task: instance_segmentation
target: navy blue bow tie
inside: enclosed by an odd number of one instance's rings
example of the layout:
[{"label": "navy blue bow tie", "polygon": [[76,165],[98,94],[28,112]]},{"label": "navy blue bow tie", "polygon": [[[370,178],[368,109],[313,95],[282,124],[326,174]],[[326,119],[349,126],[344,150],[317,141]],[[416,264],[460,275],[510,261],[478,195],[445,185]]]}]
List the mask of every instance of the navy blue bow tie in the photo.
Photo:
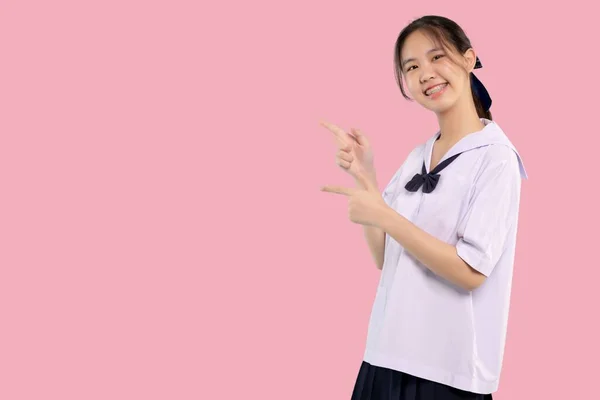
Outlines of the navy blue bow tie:
[{"label": "navy blue bow tie", "polygon": [[439,181],[440,177],[439,173],[460,155],[462,153],[459,153],[445,160],[441,163],[436,166],[430,173],[426,173],[426,169],[425,162],[423,163],[422,172],[421,174],[417,174],[405,185],[405,189],[411,192],[417,192],[422,185],[423,187],[423,193],[431,193],[436,187]]}]

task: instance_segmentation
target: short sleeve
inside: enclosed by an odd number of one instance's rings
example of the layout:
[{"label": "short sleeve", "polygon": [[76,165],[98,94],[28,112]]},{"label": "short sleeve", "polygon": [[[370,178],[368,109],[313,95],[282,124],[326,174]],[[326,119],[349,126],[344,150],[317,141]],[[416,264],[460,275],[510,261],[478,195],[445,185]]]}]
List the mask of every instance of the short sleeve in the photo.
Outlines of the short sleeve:
[{"label": "short sleeve", "polygon": [[458,226],[458,241],[456,247],[458,256],[473,268],[486,276],[489,276],[506,248],[507,241],[511,239],[510,233],[517,223],[520,198],[521,180],[519,161],[517,155],[510,147],[502,145],[491,145],[484,156],[472,190],[467,209]]},{"label": "short sleeve", "polygon": [[396,185],[399,179],[399,177],[402,172],[403,167],[401,166],[394,174],[382,192],[382,196],[386,204],[391,207],[391,205],[395,199]]}]

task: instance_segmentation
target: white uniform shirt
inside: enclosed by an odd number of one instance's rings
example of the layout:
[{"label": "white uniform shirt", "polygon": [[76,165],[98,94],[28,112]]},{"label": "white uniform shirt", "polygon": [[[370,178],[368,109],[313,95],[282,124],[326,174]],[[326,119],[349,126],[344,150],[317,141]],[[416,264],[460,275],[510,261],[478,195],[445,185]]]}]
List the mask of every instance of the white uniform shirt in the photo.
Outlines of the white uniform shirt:
[{"label": "white uniform shirt", "polygon": [[480,119],[486,125],[482,130],[465,136],[445,154],[441,161],[463,152],[441,171],[437,187],[430,193],[423,193],[423,187],[414,193],[404,188],[414,175],[422,172],[424,161],[428,173],[433,145],[439,135],[439,131],[425,143],[414,149],[383,191],[385,202],[417,226],[441,240],[456,246],[457,254],[472,267],[487,276],[486,281],[471,293],[454,285],[429,271],[388,234],[385,240],[385,258],[369,324],[364,360],[374,365],[393,369],[468,391],[479,393],[493,393],[498,387],[504,350],[515,249],[521,184],[521,179],[527,176],[518,152],[497,124],[487,119]]}]

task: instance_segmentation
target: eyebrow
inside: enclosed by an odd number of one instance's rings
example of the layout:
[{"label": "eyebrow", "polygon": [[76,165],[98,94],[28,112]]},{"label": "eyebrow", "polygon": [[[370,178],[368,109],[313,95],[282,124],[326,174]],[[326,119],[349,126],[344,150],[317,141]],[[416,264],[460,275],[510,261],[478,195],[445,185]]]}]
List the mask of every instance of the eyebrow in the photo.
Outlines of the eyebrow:
[{"label": "eyebrow", "polygon": [[[405,65],[410,62],[415,61],[415,58],[410,58],[405,60],[404,60],[402,64],[402,68],[404,68]],[[438,51],[442,51],[442,49],[438,48],[434,48],[430,50],[425,54],[429,54]]]}]

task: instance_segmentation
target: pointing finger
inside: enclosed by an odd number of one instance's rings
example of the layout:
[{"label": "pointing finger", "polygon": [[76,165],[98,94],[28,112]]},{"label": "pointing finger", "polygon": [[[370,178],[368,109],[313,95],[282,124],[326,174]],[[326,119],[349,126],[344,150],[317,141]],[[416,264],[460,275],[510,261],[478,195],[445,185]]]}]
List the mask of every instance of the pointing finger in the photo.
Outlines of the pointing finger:
[{"label": "pointing finger", "polygon": [[338,186],[333,186],[329,185],[321,188],[321,191],[349,196],[353,194],[356,190],[355,189]]},{"label": "pointing finger", "polygon": [[351,142],[347,139],[351,139],[350,135],[342,129],[335,125],[325,121],[322,121],[319,123],[333,133],[338,143],[339,147],[345,149],[349,150],[351,146]]},{"label": "pointing finger", "polygon": [[326,121],[321,121],[320,124],[324,127],[332,132],[337,135],[339,135],[343,133],[345,134],[345,133],[341,128],[334,124],[330,123]]}]

